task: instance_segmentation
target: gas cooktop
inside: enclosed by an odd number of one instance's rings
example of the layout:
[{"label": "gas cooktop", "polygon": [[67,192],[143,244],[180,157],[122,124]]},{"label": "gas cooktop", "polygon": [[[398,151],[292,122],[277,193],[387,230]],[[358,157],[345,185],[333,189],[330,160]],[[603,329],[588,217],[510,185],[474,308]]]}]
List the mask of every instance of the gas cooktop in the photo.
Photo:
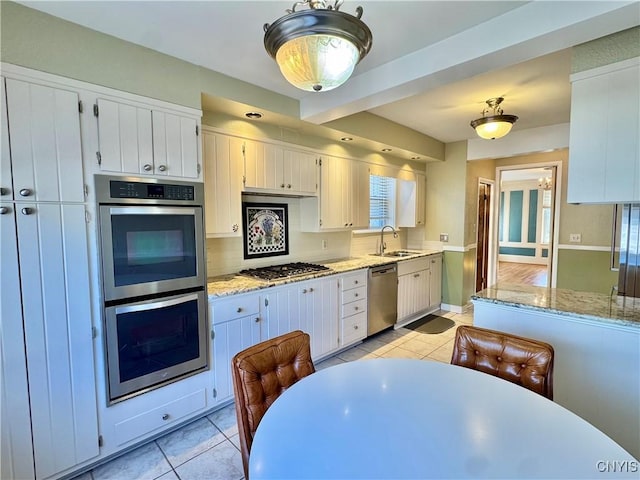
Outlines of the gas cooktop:
[{"label": "gas cooktop", "polygon": [[241,275],[264,280],[272,280],[305,275],[317,272],[330,270],[330,268],[322,265],[298,262],[280,265],[276,265],[252,269],[243,270],[238,273]]}]

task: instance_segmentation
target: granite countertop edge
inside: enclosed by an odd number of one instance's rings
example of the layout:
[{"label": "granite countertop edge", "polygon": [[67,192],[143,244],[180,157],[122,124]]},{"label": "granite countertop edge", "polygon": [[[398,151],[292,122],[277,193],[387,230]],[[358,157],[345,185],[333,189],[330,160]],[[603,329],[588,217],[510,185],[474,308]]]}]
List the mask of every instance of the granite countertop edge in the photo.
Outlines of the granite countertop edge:
[{"label": "granite countertop edge", "polygon": [[209,299],[212,300],[233,295],[252,292],[293,283],[300,282],[333,275],[341,274],[374,266],[400,262],[442,253],[438,250],[412,250],[413,254],[401,257],[366,255],[346,259],[326,260],[315,261],[315,263],[329,267],[331,270],[312,273],[312,274],[270,281],[265,281],[239,275],[237,273],[207,278],[207,291]]},{"label": "granite countertop edge", "polygon": [[[497,286],[481,291],[471,297],[472,301],[482,302],[545,313],[561,315],[572,318],[586,320],[601,324],[629,327],[640,329],[640,299],[611,298],[605,294],[573,291],[568,289],[560,289],[539,287],[511,286],[503,287]],[[574,304],[566,298],[576,297]],[[559,305],[544,305],[553,302],[561,303]],[[527,298],[507,298],[511,295]],[[585,311],[586,308],[593,308],[591,312]],[[496,298],[502,296],[506,298]],[[625,303],[629,303],[628,307]]]}]

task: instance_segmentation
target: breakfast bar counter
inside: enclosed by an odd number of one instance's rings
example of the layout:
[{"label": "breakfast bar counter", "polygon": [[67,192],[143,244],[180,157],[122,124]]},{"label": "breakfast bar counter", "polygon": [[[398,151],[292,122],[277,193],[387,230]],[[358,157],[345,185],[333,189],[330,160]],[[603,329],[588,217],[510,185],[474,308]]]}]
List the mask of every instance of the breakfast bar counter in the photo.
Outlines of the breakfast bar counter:
[{"label": "breakfast bar counter", "polygon": [[560,289],[500,284],[479,292],[473,296],[475,326],[502,331],[547,342],[553,346],[555,351],[554,376],[554,401],[582,417],[610,436],[636,457],[640,459],[640,299]]},{"label": "breakfast bar counter", "polygon": [[481,291],[471,297],[474,303],[484,302],[542,312],[551,313],[600,322],[640,328],[640,298],[607,295],[599,293],[583,292],[566,289],[550,288],[511,284],[499,284]]}]

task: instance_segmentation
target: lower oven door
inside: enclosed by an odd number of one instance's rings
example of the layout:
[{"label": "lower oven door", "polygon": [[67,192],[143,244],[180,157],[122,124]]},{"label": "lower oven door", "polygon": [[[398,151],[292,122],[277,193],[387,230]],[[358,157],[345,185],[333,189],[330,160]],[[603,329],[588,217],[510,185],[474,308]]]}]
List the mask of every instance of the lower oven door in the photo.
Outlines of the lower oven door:
[{"label": "lower oven door", "polygon": [[208,365],[207,329],[205,291],[198,291],[189,293],[106,307],[105,311],[109,392],[109,400],[113,402],[160,386],[164,384],[206,369]]}]

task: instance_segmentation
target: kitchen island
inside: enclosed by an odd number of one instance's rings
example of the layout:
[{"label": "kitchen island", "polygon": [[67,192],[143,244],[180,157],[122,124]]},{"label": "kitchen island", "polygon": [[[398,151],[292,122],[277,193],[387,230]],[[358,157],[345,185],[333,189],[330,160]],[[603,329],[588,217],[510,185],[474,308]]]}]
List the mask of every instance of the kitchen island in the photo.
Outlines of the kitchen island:
[{"label": "kitchen island", "polygon": [[498,284],[471,296],[474,307],[474,325],[507,332],[548,342],[555,348],[554,379],[554,400],[591,423],[615,440],[634,456],[640,459],[640,299],[613,296],[569,290],[516,285]]}]

